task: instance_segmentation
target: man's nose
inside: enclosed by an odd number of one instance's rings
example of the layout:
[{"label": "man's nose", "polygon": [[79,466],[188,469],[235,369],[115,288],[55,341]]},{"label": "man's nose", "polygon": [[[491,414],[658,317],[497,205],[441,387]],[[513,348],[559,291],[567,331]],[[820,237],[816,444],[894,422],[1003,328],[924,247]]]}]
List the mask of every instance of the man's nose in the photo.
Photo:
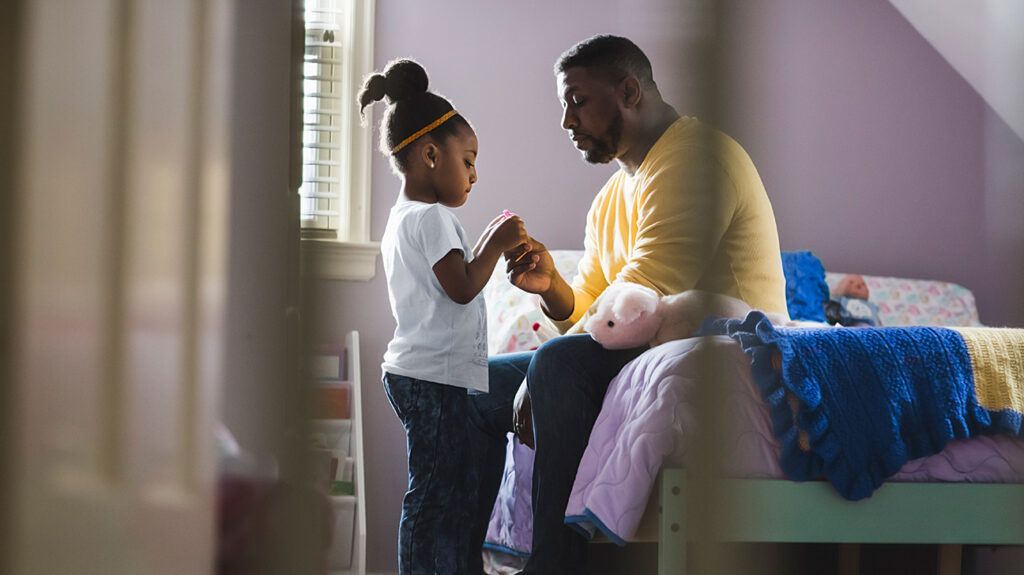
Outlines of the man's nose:
[{"label": "man's nose", "polygon": [[569,107],[566,107],[563,111],[562,120],[562,124],[563,129],[567,130],[571,130],[578,126],[578,119],[575,114],[571,111]]},{"label": "man's nose", "polygon": [[472,186],[476,183],[478,179],[477,171],[475,168],[471,171],[470,175],[469,180]]}]

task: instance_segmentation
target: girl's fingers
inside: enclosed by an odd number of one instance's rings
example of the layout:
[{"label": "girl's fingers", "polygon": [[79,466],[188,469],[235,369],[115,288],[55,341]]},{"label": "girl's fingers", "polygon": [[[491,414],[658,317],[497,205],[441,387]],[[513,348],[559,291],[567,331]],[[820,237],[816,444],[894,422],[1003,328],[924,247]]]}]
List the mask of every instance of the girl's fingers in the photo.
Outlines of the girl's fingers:
[{"label": "girl's fingers", "polygon": [[504,220],[504,216],[500,215],[496,217],[486,226],[486,230],[494,227]]}]

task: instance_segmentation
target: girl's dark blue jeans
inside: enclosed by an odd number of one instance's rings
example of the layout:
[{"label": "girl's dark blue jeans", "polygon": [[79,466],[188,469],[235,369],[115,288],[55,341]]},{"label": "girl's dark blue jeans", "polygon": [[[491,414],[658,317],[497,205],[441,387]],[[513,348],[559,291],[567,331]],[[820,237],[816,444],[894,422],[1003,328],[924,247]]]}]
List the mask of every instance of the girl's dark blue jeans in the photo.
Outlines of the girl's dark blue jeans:
[{"label": "girl's dark blue jeans", "polygon": [[408,459],[408,488],[403,500],[399,531],[398,562],[400,575],[444,575],[481,574],[483,569],[475,564],[471,570],[467,563],[468,557],[474,557],[474,563],[479,563],[480,547],[473,554],[470,549],[476,506],[478,480],[470,441],[467,390],[460,388],[393,374],[384,373],[383,383],[388,399],[406,430]]}]

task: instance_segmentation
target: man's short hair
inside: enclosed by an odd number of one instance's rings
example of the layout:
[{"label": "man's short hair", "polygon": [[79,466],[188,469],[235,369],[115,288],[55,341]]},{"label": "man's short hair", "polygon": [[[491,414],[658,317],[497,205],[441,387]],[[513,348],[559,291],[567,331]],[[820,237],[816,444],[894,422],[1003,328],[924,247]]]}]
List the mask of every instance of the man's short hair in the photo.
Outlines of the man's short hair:
[{"label": "man's short hair", "polygon": [[632,72],[644,87],[655,87],[651,63],[642,50],[634,43],[627,38],[610,35],[596,35],[578,43],[563,53],[556,62],[554,68],[555,74],[563,73],[570,68],[579,67],[598,70],[606,75],[611,82],[618,82]]}]

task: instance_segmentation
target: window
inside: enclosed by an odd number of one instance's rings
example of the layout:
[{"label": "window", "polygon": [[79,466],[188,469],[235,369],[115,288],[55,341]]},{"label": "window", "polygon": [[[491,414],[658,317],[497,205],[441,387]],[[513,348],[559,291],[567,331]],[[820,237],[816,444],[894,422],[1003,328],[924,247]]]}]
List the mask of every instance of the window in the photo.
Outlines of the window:
[{"label": "window", "polygon": [[304,269],[319,277],[334,279],[370,279],[374,274],[378,244],[369,241],[370,171],[372,147],[370,130],[360,125],[356,95],[364,77],[372,72],[372,40],[374,4],[372,0],[305,0],[305,35],[302,70],[302,182],[299,189]]},{"label": "window", "polygon": [[338,230],[340,217],[348,210],[341,202],[341,134],[342,122],[340,100],[342,93],[342,51],[339,22],[341,14],[336,3],[329,0],[311,1],[306,4],[303,70],[303,179],[299,192],[302,230],[333,233]]}]

